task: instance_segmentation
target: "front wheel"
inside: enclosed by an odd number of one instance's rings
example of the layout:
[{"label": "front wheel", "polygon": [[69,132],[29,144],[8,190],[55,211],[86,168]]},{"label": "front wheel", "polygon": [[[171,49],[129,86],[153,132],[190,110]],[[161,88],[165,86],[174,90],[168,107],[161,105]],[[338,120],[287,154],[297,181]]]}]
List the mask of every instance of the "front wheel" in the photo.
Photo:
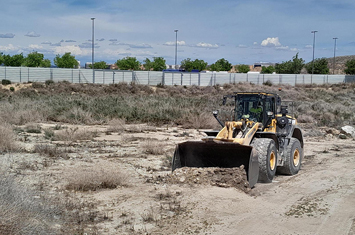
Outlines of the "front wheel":
[{"label": "front wheel", "polygon": [[280,174],[290,175],[294,175],[298,173],[301,167],[301,162],[303,158],[303,150],[302,148],[299,140],[295,138],[291,138],[289,144],[286,148],[285,153],[285,161],[283,166],[279,166],[277,170]]},{"label": "front wheel", "polygon": [[273,179],[275,175],[277,166],[277,152],[276,145],[273,139],[261,138],[257,138],[259,139],[254,139],[252,143],[251,144],[256,150],[258,154],[259,168],[259,176],[258,180],[259,182],[268,183],[272,182]]}]

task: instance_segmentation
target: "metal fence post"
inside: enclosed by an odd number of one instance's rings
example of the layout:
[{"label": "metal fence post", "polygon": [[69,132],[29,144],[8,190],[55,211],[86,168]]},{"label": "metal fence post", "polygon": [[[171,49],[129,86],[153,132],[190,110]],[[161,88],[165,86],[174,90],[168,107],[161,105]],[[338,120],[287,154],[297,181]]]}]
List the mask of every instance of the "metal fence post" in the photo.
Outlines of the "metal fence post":
[{"label": "metal fence post", "polygon": [[113,74],[113,85],[115,82],[115,77],[114,79],[115,72],[113,71],[112,70]]},{"label": "metal fence post", "polygon": [[202,85],[201,84],[201,80],[200,82],[201,77],[201,73],[199,71],[198,76],[198,86]]},{"label": "metal fence post", "polygon": [[74,72],[72,68],[71,71],[71,78],[73,84],[73,72]]},{"label": "metal fence post", "polygon": [[102,69],[103,73],[103,84],[105,84],[105,71],[103,70]]},{"label": "metal fence post", "polygon": [[296,87],[297,81],[297,74],[295,74],[295,80],[294,84]]},{"label": "metal fence post", "polygon": [[6,72],[6,66],[5,69],[5,79],[7,79]]},{"label": "metal fence post", "polygon": [[28,83],[29,81],[29,75],[30,71],[29,73],[29,67],[28,70]]},{"label": "metal fence post", "polygon": [[21,66],[20,68],[20,84],[22,79],[21,78],[22,77],[21,74]]},{"label": "metal fence post", "polygon": [[148,71],[148,86],[150,82],[150,80],[149,82],[150,78],[150,71]]},{"label": "metal fence post", "polygon": [[182,73],[180,74],[181,78],[181,86],[183,83],[183,74]]}]

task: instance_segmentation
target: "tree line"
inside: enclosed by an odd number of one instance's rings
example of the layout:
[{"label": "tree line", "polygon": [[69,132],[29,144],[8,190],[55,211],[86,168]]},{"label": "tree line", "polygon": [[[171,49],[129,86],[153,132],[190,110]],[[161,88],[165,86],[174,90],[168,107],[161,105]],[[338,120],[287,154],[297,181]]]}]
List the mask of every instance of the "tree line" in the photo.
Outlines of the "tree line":
[{"label": "tree line", "polygon": [[[303,68],[310,74],[329,74],[328,62],[326,58],[319,58],[306,64],[302,58],[298,58],[298,53],[290,60],[275,64],[275,66],[262,66],[261,73],[269,74],[273,73],[284,74],[300,74]],[[51,61],[48,59],[44,59],[44,55],[36,51],[29,53],[26,58],[23,53],[12,55],[6,55],[0,52],[0,65],[17,67],[21,66],[30,67],[51,67]],[[142,63],[137,60],[136,57],[126,57],[116,61],[117,69],[126,70],[134,70],[161,71],[166,69],[166,60],[162,57],[153,57],[152,59],[146,58]],[[195,70],[200,71],[206,70],[217,71],[229,71],[234,67],[227,59],[222,58],[210,65],[203,60],[187,58],[181,61],[180,69],[190,72]],[[53,61],[56,66],[60,68],[73,68],[79,65],[74,55],[68,52],[61,56],[57,54]],[[347,74],[355,74],[355,59],[345,62],[346,69],[343,71]],[[234,65],[235,72],[246,73],[250,71],[250,66],[246,64]],[[94,62],[94,69],[106,69],[108,64],[104,61]],[[92,68],[92,64],[88,67]]]}]

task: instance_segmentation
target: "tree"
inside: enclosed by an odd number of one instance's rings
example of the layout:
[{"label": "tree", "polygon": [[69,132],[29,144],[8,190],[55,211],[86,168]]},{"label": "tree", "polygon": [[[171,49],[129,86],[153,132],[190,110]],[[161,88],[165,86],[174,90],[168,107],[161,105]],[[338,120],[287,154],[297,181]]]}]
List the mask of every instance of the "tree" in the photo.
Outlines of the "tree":
[{"label": "tree", "polygon": [[50,67],[51,65],[50,60],[46,59],[45,61],[44,59],[44,55],[40,53],[36,52],[31,52],[33,53],[28,54],[24,61],[24,65],[28,67]]},{"label": "tree", "polygon": [[191,72],[192,70],[196,70],[200,71],[205,70],[207,66],[207,62],[203,61],[205,60],[200,60],[196,59],[193,61],[189,58],[182,60],[181,63],[181,68],[185,69],[187,71]]},{"label": "tree", "polygon": [[[95,62],[94,64],[94,68],[97,69],[107,69],[107,63],[105,61],[101,61],[99,62]],[[92,66],[90,63],[89,68],[92,68]]]},{"label": "tree", "polygon": [[4,53],[0,52],[0,65],[2,65],[4,61],[3,54]]},{"label": "tree", "polygon": [[153,66],[153,62],[149,60],[151,59],[147,58],[143,61],[145,63],[143,65],[145,70],[148,71],[152,70]]},{"label": "tree", "polygon": [[298,52],[293,58],[291,62],[291,60],[284,62],[280,64],[276,64],[275,67],[276,72],[280,74],[299,74],[304,66],[304,61],[302,58],[298,58]]},{"label": "tree", "polygon": [[346,74],[351,75],[355,75],[355,59],[351,59],[353,60],[348,60],[345,65],[347,67],[344,71]]},{"label": "tree", "polygon": [[312,66],[312,61],[305,65],[307,72],[311,74],[312,72],[312,67],[314,67],[313,72],[313,74],[329,74],[328,62],[326,58],[323,58],[319,59],[315,59]]},{"label": "tree", "polygon": [[120,60],[117,60],[116,64],[120,70],[139,70],[141,63],[135,58],[137,57],[127,57]]},{"label": "tree", "polygon": [[166,62],[164,58],[162,57],[154,57],[153,60],[152,65],[153,71],[161,71],[165,69],[166,69]]},{"label": "tree", "polygon": [[78,66],[78,62],[75,58],[75,56],[72,56],[70,52],[66,52],[61,58],[59,54],[54,58],[54,63],[57,67],[62,68],[75,68],[73,67]]},{"label": "tree", "polygon": [[232,66],[232,64],[227,61],[227,60],[223,58],[218,60],[215,63],[210,66],[210,69],[214,71],[227,71],[231,70]]},{"label": "tree", "polygon": [[250,69],[249,65],[241,64],[242,65],[237,65],[236,67],[238,71],[238,72],[242,73],[246,73],[250,71]]},{"label": "tree", "polygon": [[265,67],[267,66],[262,66],[262,70],[261,73],[267,74],[271,74],[275,72],[275,67],[271,65],[269,66]]},{"label": "tree", "polygon": [[41,62],[40,67],[44,67],[48,68],[51,67],[51,61],[49,59],[45,59]]},{"label": "tree", "polygon": [[21,66],[24,62],[25,58],[24,59],[23,53],[19,54],[16,54],[12,56],[8,55],[3,55],[3,61],[4,59],[3,64],[6,66],[12,66],[17,67]]}]

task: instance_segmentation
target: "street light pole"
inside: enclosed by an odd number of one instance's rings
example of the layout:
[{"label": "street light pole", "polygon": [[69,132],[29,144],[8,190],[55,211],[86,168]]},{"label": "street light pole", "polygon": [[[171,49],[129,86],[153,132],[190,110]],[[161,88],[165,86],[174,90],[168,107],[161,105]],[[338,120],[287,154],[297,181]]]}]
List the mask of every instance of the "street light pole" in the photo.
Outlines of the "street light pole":
[{"label": "street light pole", "polygon": [[177,69],[177,34],[178,30],[174,30],[174,31],[176,34],[175,50],[175,69]]},{"label": "street light pole", "polygon": [[313,45],[313,53],[312,66],[312,70],[311,81],[311,85],[312,83],[312,79],[314,71],[314,58],[315,44],[315,36],[316,32],[319,32],[317,31],[312,31],[310,32],[314,34]]},{"label": "street light pole", "polygon": [[93,83],[95,83],[95,78],[94,63],[94,22],[95,18],[91,18],[92,22],[92,63],[93,79]]},{"label": "street light pole", "polygon": [[335,40],[334,47],[334,51],[333,66],[333,76],[335,73],[335,61],[336,47],[336,41],[338,38],[336,37],[332,39],[334,39]]}]

